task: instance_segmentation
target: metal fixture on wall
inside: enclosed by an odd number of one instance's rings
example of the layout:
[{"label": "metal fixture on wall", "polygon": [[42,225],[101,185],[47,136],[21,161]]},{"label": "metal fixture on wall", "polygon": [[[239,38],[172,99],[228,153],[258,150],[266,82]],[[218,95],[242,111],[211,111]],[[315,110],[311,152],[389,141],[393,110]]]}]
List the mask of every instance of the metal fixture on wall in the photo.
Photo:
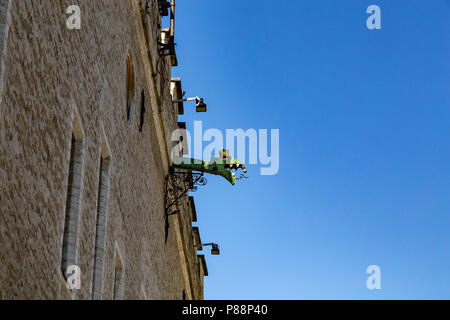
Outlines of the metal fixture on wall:
[{"label": "metal fixture on wall", "polygon": [[[223,150],[220,154],[220,158],[212,158],[210,162],[194,159],[178,157],[173,157],[173,163],[166,178],[165,204],[165,217],[166,221],[165,230],[165,237],[166,243],[168,238],[169,222],[169,216],[177,214],[181,211],[177,209],[180,205],[180,199],[184,197],[189,190],[195,192],[199,186],[205,186],[208,180],[203,176],[206,173],[223,177],[233,185],[235,185],[236,181],[241,179],[247,171],[245,165],[236,159],[230,157],[227,150]],[[236,172],[240,169],[244,172],[240,176],[236,177]],[[175,171],[175,169],[182,170],[184,171]]]},{"label": "metal fixture on wall", "polygon": [[[158,39],[159,51],[160,56],[171,56],[175,55],[175,46],[176,46],[174,38],[175,38],[175,0],[168,2],[164,0],[158,0],[159,8],[161,16],[167,16],[170,7],[170,27],[168,31],[167,40],[164,42]],[[147,5],[148,7],[148,2]]]},{"label": "metal fixture on wall", "polygon": [[158,0],[158,4],[159,10],[161,16],[168,16],[169,12],[168,11],[172,3],[166,0]]},{"label": "metal fixture on wall", "polygon": [[176,44],[175,43],[174,38],[173,36],[169,36],[167,43],[164,43],[160,41],[158,42],[159,46],[159,52],[160,56],[170,56],[175,55],[176,50],[175,49]]},{"label": "metal fixture on wall", "polygon": [[165,198],[166,205],[165,206],[165,242],[167,243],[168,238],[169,224],[169,216],[177,214],[181,212],[177,209],[180,205],[180,200],[189,192],[187,191],[196,192],[199,186],[204,186],[207,184],[207,180],[204,176],[204,172],[196,173],[192,173],[192,171],[175,171],[173,167],[171,167],[165,181],[166,185]]},{"label": "metal fixture on wall", "polygon": [[172,103],[179,103],[189,101],[195,101],[196,103],[196,112],[206,112],[207,110],[207,106],[204,102],[204,98],[194,97],[193,98],[189,98],[176,100],[172,101]]},{"label": "metal fixture on wall", "polygon": [[176,171],[172,168],[170,168],[170,173],[166,177],[166,211],[168,216],[173,215],[179,213],[174,207],[182,197],[187,194],[188,191],[195,192],[197,191],[199,186],[204,186],[207,184],[207,180],[204,176],[204,172],[197,173],[193,173],[190,171]]},{"label": "metal fixture on wall", "polygon": [[220,252],[219,245],[215,243],[206,243],[208,244],[204,244],[194,245],[194,247],[195,247],[212,246],[211,250],[211,254],[214,255],[220,255]]}]

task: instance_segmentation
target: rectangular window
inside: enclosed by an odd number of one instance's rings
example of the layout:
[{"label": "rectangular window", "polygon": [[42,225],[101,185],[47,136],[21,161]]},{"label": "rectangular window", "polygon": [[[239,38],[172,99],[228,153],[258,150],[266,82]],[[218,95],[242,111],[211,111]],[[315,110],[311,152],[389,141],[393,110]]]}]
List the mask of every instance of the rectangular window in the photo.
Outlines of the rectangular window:
[{"label": "rectangular window", "polygon": [[82,185],[83,149],[83,141],[82,137],[78,137],[74,134],[72,134],[72,138],[69,169],[68,188],[67,194],[65,218],[62,253],[62,262],[61,264],[64,275],[69,265],[76,265],[77,237],[79,215]]},{"label": "rectangular window", "polygon": [[113,295],[113,300],[120,300],[122,299],[123,283],[123,267],[122,262],[120,258],[119,252],[120,251],[116,250],[116,261],[114,274]]},{"label": "rectangular window", "polygon": [[142,283],[141,290],[141,300],[147,300],[147,296],[146,294],[144,285]]},{"label": "rectangular window", "polygon": [[96,300],[101,299],[102,291],[103,267],[105,247],[107,211],[107,205],[109,185],[109,176],[110,160],[109,156],[106,158],[102,155],[100,163],[99,186],[97,208],[97,214],[95,240],[94,266],[93,277],[92,298]]},{"label": "rectangular window", "polygon": [[2,57],[6,42],[9,28],[9,20],[8,15],[9,17],[8,11],[9,13],[10,0],[0,0],[0,73],[4,70],[2,70],[3,66],[1,66],[3,64]]},{"label": "rectangular window", "polygon": [[122,280],[123,282],[122,275],[122,268],[116,268],[115,270],[114,289],[114,300],[121,300],[122,294]]}]

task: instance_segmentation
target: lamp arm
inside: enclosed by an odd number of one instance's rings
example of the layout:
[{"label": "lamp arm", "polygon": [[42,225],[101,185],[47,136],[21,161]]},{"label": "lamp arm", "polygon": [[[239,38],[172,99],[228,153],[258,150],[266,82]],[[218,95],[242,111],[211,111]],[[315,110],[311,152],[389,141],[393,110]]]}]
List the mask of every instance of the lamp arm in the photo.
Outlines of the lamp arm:
[{"label": "lamp arm", "polygon": [[209,243],[205,244],[202,244],[194,245],[194,247],[198,247],[209,246],[217,245],[214,243]]},{"label": "lamp arm", "polygon": [[195,101],[200,98],[196,97],[192,97],[194,98],[189,98],[177,100],[172,101],[172,103],[179,103],[189,101]]}]

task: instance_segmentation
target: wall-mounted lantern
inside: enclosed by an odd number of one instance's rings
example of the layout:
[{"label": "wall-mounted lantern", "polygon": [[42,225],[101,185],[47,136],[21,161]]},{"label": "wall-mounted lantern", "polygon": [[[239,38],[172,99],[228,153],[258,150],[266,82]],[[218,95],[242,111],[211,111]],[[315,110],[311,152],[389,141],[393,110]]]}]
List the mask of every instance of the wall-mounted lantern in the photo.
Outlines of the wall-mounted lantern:
[{"label": "wall-mounted lantern", "polygon": [[207,110],[207,106],[205,103],[203,98],[195,97],[191,98],[188,98],[176,100],[172,101],[172,103],[179,103],[189,101],[195,101],[196,103],[196,112],[206,112]]},{"label": "wall-mounted lantern", "polygon": [[193,247],[198,247],[209,246],[213,247],[211,249],[211,254],[214,255],[220,255],[220,252],[219,245],[215,243],[208,243],[206,244],[196,245]]}]

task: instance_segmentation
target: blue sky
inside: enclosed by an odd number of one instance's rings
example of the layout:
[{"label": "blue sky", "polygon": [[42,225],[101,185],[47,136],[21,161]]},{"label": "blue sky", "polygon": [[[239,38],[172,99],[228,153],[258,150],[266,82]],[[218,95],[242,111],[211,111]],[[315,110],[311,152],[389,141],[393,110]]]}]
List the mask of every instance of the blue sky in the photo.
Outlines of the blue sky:
[{"label": "blue sky", "polygon": [[[208,104],[208,113],[195,114],[193,105],[185,104],[186,114],[180,118],[192,129],[194,120],[202,120],[204,128],[280,129],[280,172],[273,176],[260,176],[258,164],[249,166],[249,179],[232,186],[222,179],[209,176],[209,183],[195,194],[201,237],[204,242],[218,242],[221,247],[221,256],[211,256],[206,252],[210,276],[205,279],[205,299],[450,299],[450,250],[449,45],[450,0],[417,1],[345,0],[302,1],[178,0],[177,5],[176,36],[179,67],[174,68],[173,75],[181,77],[188,96],[202,95]],[[371,3],[381,7],[382,30],[366,29],[366,9]],[[381,268],[381,290],[368,290],[366,268],[373,263]]]}]

